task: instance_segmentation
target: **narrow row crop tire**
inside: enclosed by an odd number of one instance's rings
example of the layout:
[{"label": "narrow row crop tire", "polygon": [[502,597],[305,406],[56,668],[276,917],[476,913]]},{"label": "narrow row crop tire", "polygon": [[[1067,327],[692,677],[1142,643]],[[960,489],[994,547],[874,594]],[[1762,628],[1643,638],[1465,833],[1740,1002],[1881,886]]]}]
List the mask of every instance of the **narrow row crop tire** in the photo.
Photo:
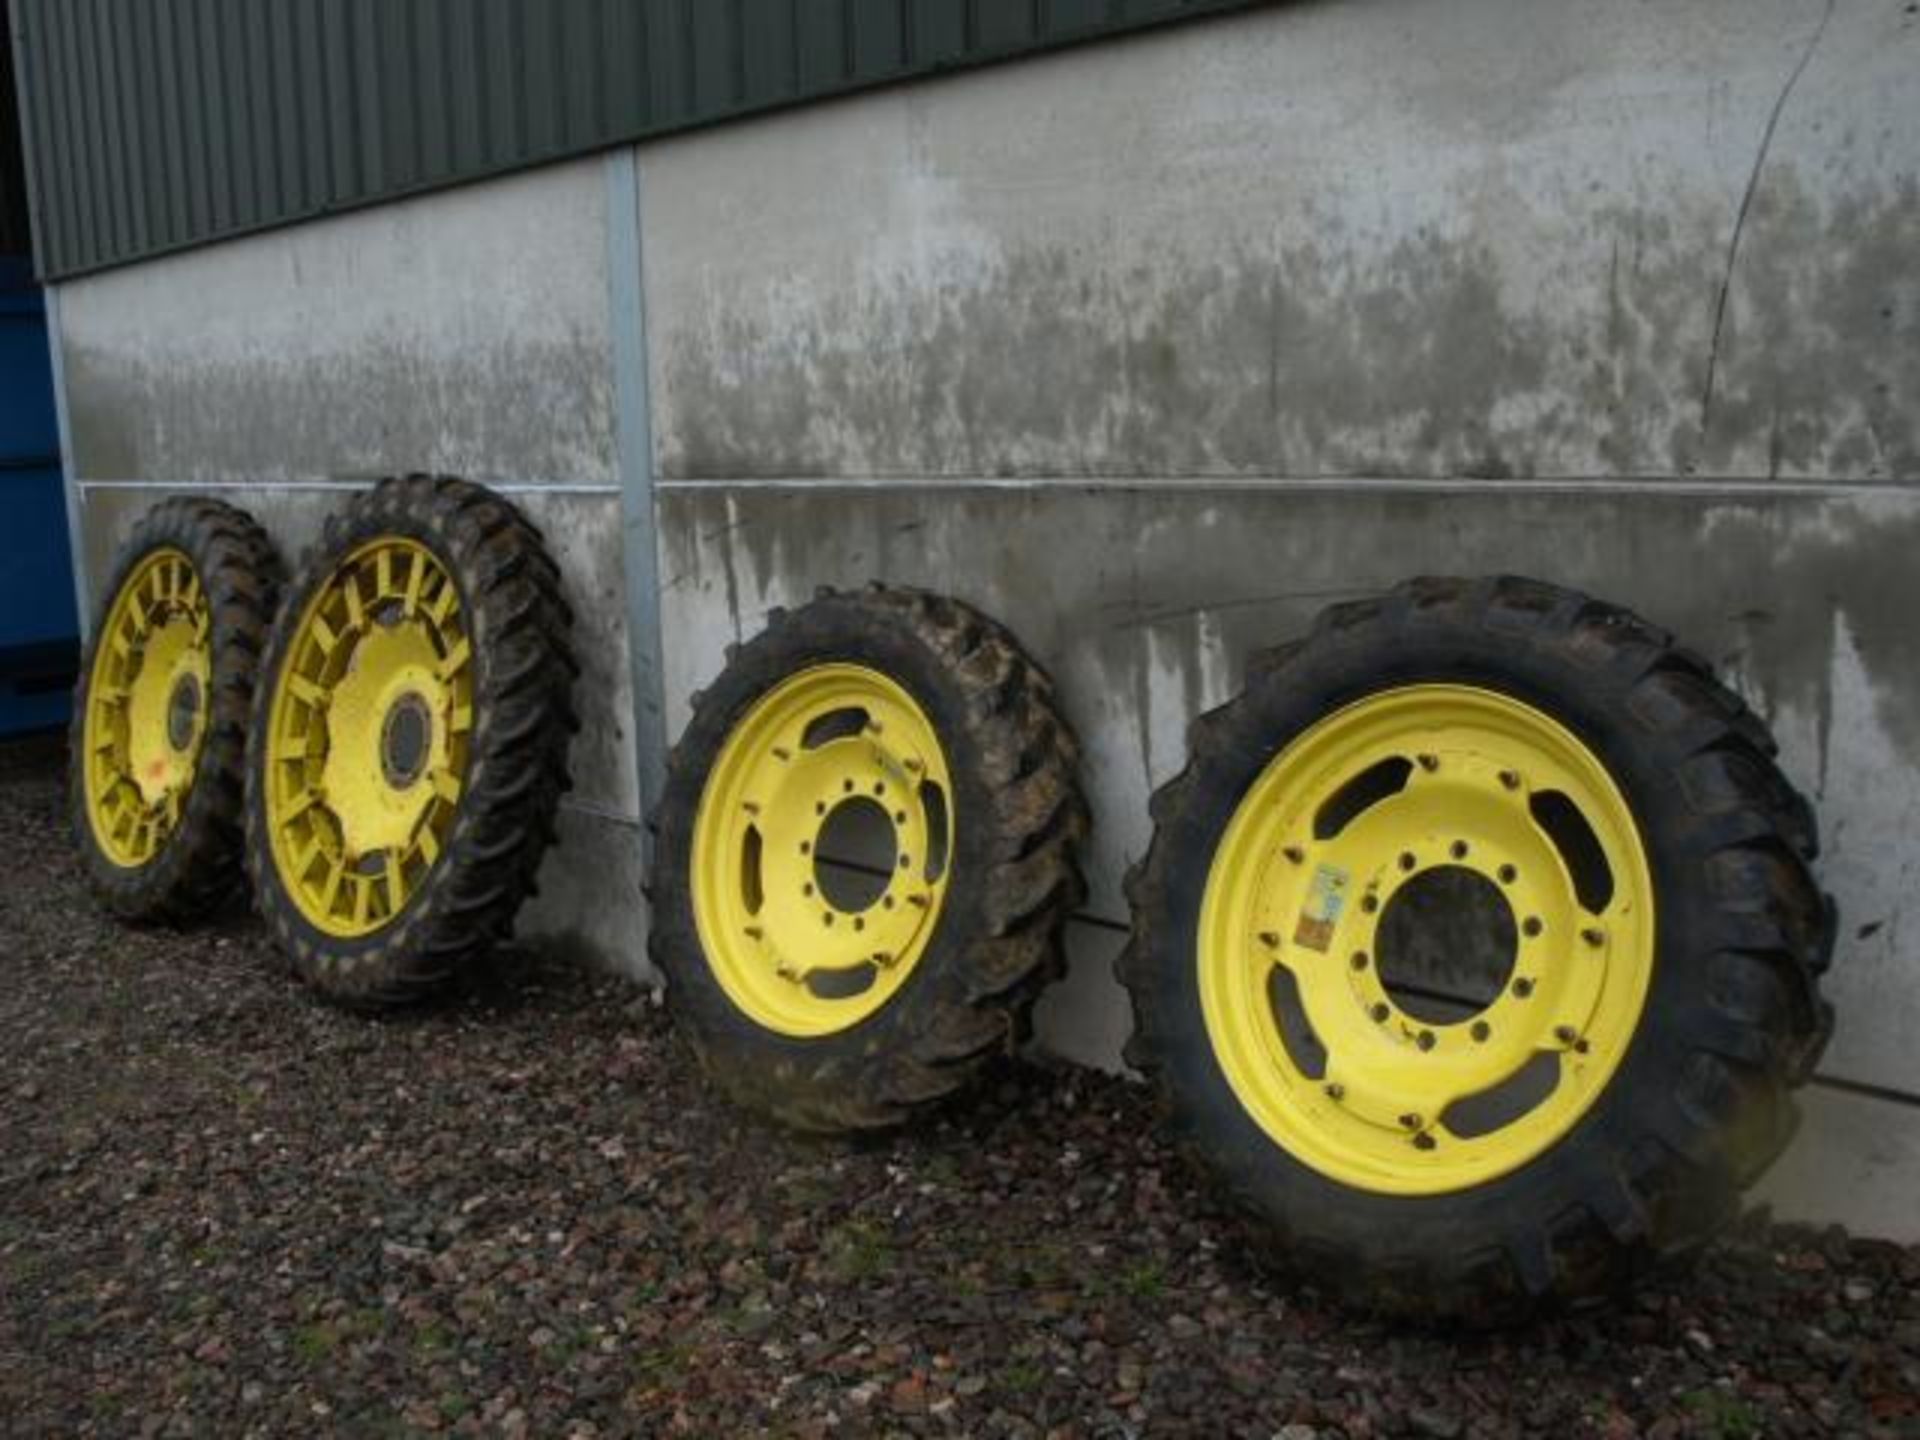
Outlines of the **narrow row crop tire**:
[{"label": "narrow row crop tire", "polygon": [[[444,984],[460,966],[507,939],[522,904],[534,893],[541,859],[554,841],[560,799],[569,788],[568,751],[578,724],[571,695],[579,670],[560,573],[538,529],[509,501],[480,485],[450,477],[411,475],[382,481],[328,521],[321,540],[304,555],[277,617],[253,711],[254,752],[247,770],[246,859],[260,913],[300,979],[324,998],[350,1008],[377,1009],[415,1001]],[[458,797],[447,801],[433,850],[413,850],[419,869],[398,904],[368,922],[336,924],[308,891],[296,892],[284,854],[276,851],[275,826],[289,824],[269,782],[270,769],[292,753],[283,735],[290,663],[326,597],[345,584],[379,599],[379,581],[358,574],[389,549],[445,589],[465,673],[461,722],[451,720],[447,704],[417,707],[428,748],[454,745],[449,732],[459,723],[464,760],[445,763]],[[387,626],[427,625],[400,601],[389,601]],[[380,781],[401,796],[420,783],[418,775]]]},{"label": "narrow row crop tire", "polygon": [[[70,744],[70,807],[75,838],[89,886],[105,908],[127,922],[182,924],[209,916],[231,901],[240,888],[244,773],[251,699],[282,579],[281,561],[265,532],[243,510],[217,501],[183,496],[160,502],[140,520],[117,553],[104,593],[104,603],[83,661],[74,697]],[[207,677],[191,756],[192,778],[173,827],[150,858],[134,865],[115,860],[99,832],[98,804],[89,797],[87,771],[97,760],[89,747],[89,718],[114,638],[108,631],[123,593],[149,562],[162,553],[176,553],[190,563],[209,622],[202,648]]]},{"label": "narrow row crop tire", "polygon": [[[847,1132],[890,1127],[962,1089],[989,1061],[1025,1038],[1031,1004],[1062,968],[1062,928],[1085,894],[1077,856],[1088,818],[1076,778],[1077,744],[1054,705],[1051,683],[1004,629],[960,602],[918,590],[873,587],[858,593],[825,592],[797,611],[775,610],[761,635],[730,650],[724,672],[695,700],[693,717],[671,755],[667,783],[656,816],[650,955],[667,980],[667,1005],[709,1075],[735,1102],[804,1132]],[[953,838],[944,900],[913,969],[878,1009],[843,1027],[808,1036],[781,1032],[737,1002],[718,979],[696,916],[698,820],[716,761],[755,708],[795,677],[832,665],[862,667],[899,686],[924,714],[945,755],[952,788]]]},{"label": "narrow row crop tire", "polygon": [[[1693,1254],[1737,1209],[1738,1197],[1782,1151],[1796,1126],[1790,1091],[1808,1077],[1831,1032],[1832,1012],[1818,992],[1834,944],[1835,909],[1811,876],[1818,840],[1811,808],[1780,773],[1767,727],[1672,636],[1620,608],[1542,582],[1506,577],[1487,580],[1424,579],[1324,613],[1310,637],[1255,658],[1244,693],[1193,723],[1188,767],[1154,796],[1152,846],[1127,880],[1134,932],[1119,966],[1136,1018],[1127,1058],[1153,1081],[1175,1142],[1250,1218],[1256,1244],[1280,1269],[1362,1308],[1396,1315],[1496,1323],[1614,1292],[1654,1262]],[[1198,1000],[1196,925],[1223,828],[1265,769],[1316,723],[1398,686],[1465,685],[1526,701],[1575,734],[1611,773],[1631,806],[1648,854],[1658,921],[1646,1002],[1618,1068],[1571,1132],[1513,1172],[1448,1194],[1393,1195],[1338,1182],[1296,1156],[1253,1121],[1223,1073]]]}]

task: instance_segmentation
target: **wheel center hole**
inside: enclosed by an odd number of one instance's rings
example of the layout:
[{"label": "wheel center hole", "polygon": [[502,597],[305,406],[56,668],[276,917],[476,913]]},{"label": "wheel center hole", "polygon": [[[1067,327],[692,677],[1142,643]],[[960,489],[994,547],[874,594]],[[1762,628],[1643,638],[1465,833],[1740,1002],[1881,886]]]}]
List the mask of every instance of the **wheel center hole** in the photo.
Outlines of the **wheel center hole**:
[{"label": "wheel center hole", "polygon": [[1379,979],[1396,1005],[1409,1016],[1435,1024],[1459,1023],[1488,1008],[1503,991],[1515,967],[1519,937],[1512,909],[1498,886],[1477,872],[1460,866],[1441,866],[1417,873],[1393,893],[1382,913],[1374,944]]},{"label": "wheel center hole", "polygon": [[195,735],[202,702],[201,687],[196,676],[188,674],[180,676],[169,697],[166,722],[169,743],[174,750],[183,753],[190,749]]},{"label": "wheel center hole", "polygon": [[828,813],[814,843],[815,884],[826,901],[840,912],[858,914],[877,904],[887,890],[897,865],[898,847],[894,821],[889,812],[874,800],[857,796],[844,799]]},{"label": "wheel center hole", "polygon": [[382,767],[388,784],[396,789],[406,789],[418,781],[426,768],[432,732],[432,717],[426,702],[416,694],[408,694],[401,697],[388,711],[384,721],[381,748]]}]

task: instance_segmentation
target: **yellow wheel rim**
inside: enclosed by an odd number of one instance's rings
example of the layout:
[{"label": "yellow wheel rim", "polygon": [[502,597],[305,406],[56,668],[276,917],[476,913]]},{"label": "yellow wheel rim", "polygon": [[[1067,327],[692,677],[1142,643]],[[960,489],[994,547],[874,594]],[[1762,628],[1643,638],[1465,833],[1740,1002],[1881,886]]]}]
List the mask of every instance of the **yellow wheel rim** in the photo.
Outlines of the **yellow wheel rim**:
[{"label": "yellow wheel rim", "polygon": [[[1239,1102],[1275,1143],[1315,1170],[1345,1185],[1383,1194],[1429,1195],[1460,1190],[1513,1172],[1563,1137],[1593,1105],[1628,1052],[1655,965],[1653,889],[1646,853],[1628,804],[1605,767],[1577,737],[1539,709],[1473,686],[1423,685],[1388,690],[1338,711],[1302,734],[1268,765],[1234,813],[1214,857],[1202,903],[1197,957],[1203,1013],[1213,1050]],[[1396,908],[1445,871],[1446,882],[1496,891],[1511,915],[1512,971],[1478,1011],[1453,1006],[1447,1019],[1384,980],[1382,946]]]},{"label": "yellow wheel rim", "polygon": [[[856,664],[826,664],[793,675],[756,700],[728,735],[705,783],[694,829],[691,867],[696,928],[713,974],[731,1001],[756,1024],[781,1034],[809,1039],[840,1032],[878,1012],[902,988],[925,953],[945,903],[954,824],[946,759],[932,726],[914,698],[885,674]],[[873,817],[863,834],[857,822]]]},{"label": "yellow wheel rim", "polygon": [[458,588],[432,552],[412,540],[382,537],[348,554],[309,600],[274,679],[264,763],[265,813],[277,875],[307,923],[329,936],[357,939],[389,925],[419,890],[447,843],[465,782],[473,723],[473,660]]},{"label": "yellow wheel rim", "polygon": [[178,549],[162,548],[145,556],[117,593],[101,630],[89,679],[83,725],[85,798],[89,824],[104,855],[119,868],[137,869],[151,862],[175,831],[193,782],[206,735],[211,673],[211,609],[192,561]]}]

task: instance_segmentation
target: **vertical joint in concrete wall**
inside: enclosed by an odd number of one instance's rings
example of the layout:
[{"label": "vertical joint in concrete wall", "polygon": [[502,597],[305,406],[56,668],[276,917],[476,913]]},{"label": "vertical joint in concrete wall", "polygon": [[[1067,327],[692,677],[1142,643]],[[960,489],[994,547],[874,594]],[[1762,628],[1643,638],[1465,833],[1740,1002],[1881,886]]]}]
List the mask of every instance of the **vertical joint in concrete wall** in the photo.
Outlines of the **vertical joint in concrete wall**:
[{"label": "vertical joint in concrete wall", "polygon": [[[665,774],[664,696],[655,501],[655,468],[647,344],[641,218],[641,178],[635,150],[629,147],[608,154],[605,164],[610,320],[615,404],[616,458],[620,485],[628,635],[634,712],[633,727],[642,814],[650,816],[658,800]],[[651,833],[642,825],[643,860],[650,865]]]},{"label": "vertical joint in concrete wall", "polygon": [[47,340],[49,346],[63,494],[79,636],[83,646],[91,635],[91,587],[87,573],[82,522],[82,499],[73,447],[65,372],[59,286],[48,286],[44,297]]}]

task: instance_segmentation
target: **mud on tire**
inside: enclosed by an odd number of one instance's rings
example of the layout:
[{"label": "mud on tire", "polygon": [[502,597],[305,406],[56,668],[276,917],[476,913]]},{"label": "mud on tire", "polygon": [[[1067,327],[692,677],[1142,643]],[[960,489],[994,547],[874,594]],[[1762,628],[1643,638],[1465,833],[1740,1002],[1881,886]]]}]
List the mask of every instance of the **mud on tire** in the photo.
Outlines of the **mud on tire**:
[{"label": "mud on tire", "polygon": [[[1176,1142],[1249,1216],[1256,1242],[1281,1268],[1367,1309],[1494,1322],[1610,1292],[1655,1260],[1691,1252],[1736,1210],[1738,1196],[1778,1155],[1795,1129],[1790,1091],[1807,1077],[1832,1027],[1817,985],[1832,952],[1835,913],[1808,868],[1818,849],[1812,810],[1780,774],[1766,726],[1670,635],[1618,607],[1536,581],[1414,580],[1384,597],[1329,609],[1308,638],[1257,658],[1243,694],[1193,723],[1188,768],[1154,796],[1151,850],[1128,879],[1134,933],[1119,967],[1136,1015],[1129,1060],[1153,1079]],[[1299,1158],[1251,1118],[1216,1055],[1198,991],[1197,929],[1213,860],[1230,820],[1270,763],[1319,721],[1399,686],[1470,686],[1532,705],[1582,740],[1625,794],[1644,844],[1657,919],[1646,1000],[1612,1077],[1567,1134],[1511,1172],[1448,1193],[1396,1194],[1342,1182]]]},{"label": "mud on tire", "polygon": [[[1003,628],[957,601],[919,591],[875,587],[859,593],[826,593],[794,613],[775,610],[764,633],[733,649],[713,687],[695,697],[693,718],[673,752],[657,822],[651,956],[668,980],[667,1004],[710,1076],[737,1102],[803,1130],[830,1132],[886,1127],[955,1092],[1025,1034],[1028,1012],[1042,985],[1060,972],[1062,922],[1084,894],[1076,853],[1087,823],[1076,779],[1077,746],[1053,704],[1051,684]],[[923,716],[950,776],[951,839],[934,920],[905,979],[889,978],[884,1003],[852,1005],[852,1022],[839,1024],[828,1001],[813,1034],[789,1033],[730,994],[705,946],[695,898],[704,864],[736,865],[736,850],[721,848],[719,861],[696,854],[703,803],[729,742],[795,677],[825,673],[821,667],[842,667],[896,684]],[[765,934],[768,966],[775,946],[804,957],[806,937],[756,916],[749,928]],[[773,765],[826,763],[790,734],[772,743]],[[907,801],[893,815],[903,835],[928,831],[917,801]],[[802,851],[813,846],[814,806],[798,810]],[[881,929],[897,898],[891,888],[869,913]],[[813,873],[789,869],[793,887],[815,897]],[[746,866],[749,887],[762,884],[758,857]],[[835,781],[817,811],[825,818],[842,782]],[[809,913],[800,926],[829,924],[825,908]],[[839,912],[840,936],[862,917]],[[875,754],[898,737],[874,734]],[[922,861],[899,858],[918,878]],[[901,888],[901,910],[918,898]],[[899,766],[870,773],[905,776]]]},{"label": "mud on tire", "polygon": [[[159,503],[142,518],[118,552],[104,594],[103,612],[85,654],[75,692],[70,735],[70,810],[75,838],[90,889],[110,912],[125,921],[183,923],[206,916],[232,899],[241,887],[243,784],[251,697],[282,577],[279,557],[264,531],[243,510],[217,501],[182,496]],[[129,584],[163,551],[181,556],[191,567],[209,621],[203,645],[205,688],[192,681],[189,706],[175,707],[167,719],[196,736],[190,785],[171,827],[150,855],[110,854],[100,799],[105,759],[90,739],[89,715],[95,713],[96,685],[126,680],[131,660],[102,654],[126,638],[113,632],[118,603]]]},{"label": "mud on tire", "polygon": [[[444,982],[462,963],[506,939],[552,841],[574,732],[572,620],[557,568],[537,528],[511,503],[480,485],[453,478],[415,475],[382,481],[328,521],[322,539],[303,557],[276,621],[254,707],[255,750],[248,769],[247,860],[260,911],[300,979],[333,1002],[360,1009],[414,1000]],[[393,646],[408,625],[419,630],[415,653],[394,650],[396,674],[412,662],[421,692],[394,698],[354,774],[330,773],[327,760],[348,738],[332,709],[355,666],[313,647],[326,638],[368,661],[374,637]],[[325,792],[328,781],[359,786],[376,775],[386,788],[349,802]],[[351,855],[355,825],[388,841],[386,849]],[[410,832],[401,832],[408,805],[421,807]],[[400,870],[386,881],[382,867],[397,854]],[[326,702],[295,704],[300,689]],[[388,805],[402,812],[402,823],[381,817]]]}]

